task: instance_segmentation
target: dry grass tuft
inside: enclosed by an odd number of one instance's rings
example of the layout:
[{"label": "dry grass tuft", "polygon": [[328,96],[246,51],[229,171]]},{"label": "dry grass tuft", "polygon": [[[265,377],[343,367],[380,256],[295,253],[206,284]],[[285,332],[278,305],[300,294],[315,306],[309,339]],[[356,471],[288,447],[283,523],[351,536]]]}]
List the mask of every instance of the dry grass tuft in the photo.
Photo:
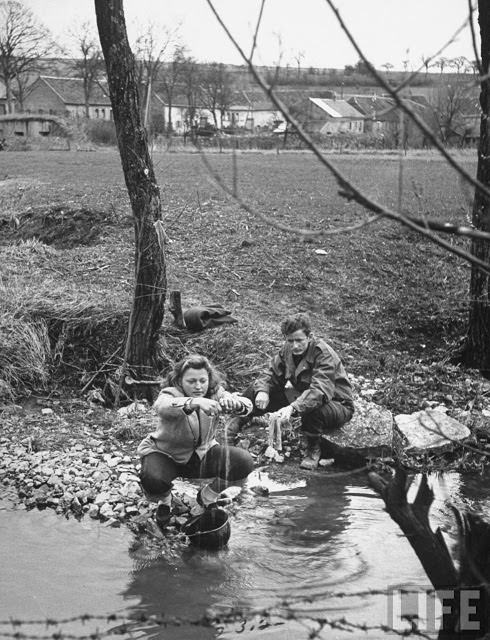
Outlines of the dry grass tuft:
[{"label": "dry grass tuft", "polygon": [[163,373],[166,374],[176,361],[191,353],[198,353],[208,357],[211,361],[225,377],[231,388],[235,390],[244,390],[264,367],[277,344],[271,336],[270,331],[267,326],[259,323],[252,325],[246,322],[240,322],[240,324],[223,326],[198,333],[178,329],[172,326],[165,327],[161,348],[161,356],[164,367]]},{"label": "dry grass tuft", "polygon": [[0,273],[0,399],[13,399],[22,395],[30,388],[41,388],[46,385],[52,375],[62,373],[65,364],[70,365],[71,376],[75,370],[79,378],[86,371],[98,368],[115,348],[115,344],[123,341],[127,325],[128,311],[126,300],[115,293],[93,290],[89,287],[82,288],[50,267],[59,256],[58,251],[36,240],[30,240],[14,245],[0,247],[0,257],[4,266]]},{"label": "dry grass tuft", "polygon": [[0,399],[11,400],[31,386],[38,388],[45,387],[49,379],[52,360],[47,325],[42,320],[31,321],[21,316],[16,316],[4,311],[0,311]]}]

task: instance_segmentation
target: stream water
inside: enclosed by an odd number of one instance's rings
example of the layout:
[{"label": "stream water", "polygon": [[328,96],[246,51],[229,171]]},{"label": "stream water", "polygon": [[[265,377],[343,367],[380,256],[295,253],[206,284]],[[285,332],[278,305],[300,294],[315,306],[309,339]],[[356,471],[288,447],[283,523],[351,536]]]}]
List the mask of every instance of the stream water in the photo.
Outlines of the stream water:
[{"label": "stream water", "polygon": [[[389,624],[389,598],[385,595],[334,595],[344,592],[355,593],[401,587],[429,587],[428,581],[408,542],[383,509],[382,502],[367,485],[364,474],[333,477],[317,472],[295,486],[283,486],[263,476],[259,480],[271,489],[269,497],[247,496],[231,518],[232,535],[227,548],[216,553],[189,548],[166,558],[157,548],[135,545],[134,535],[124,528],[110,529],[86,519],[81,522],[63,519],[48,511],[29,511],[16,507],[6,494],[0,503],[0,547],[2,551],[2,574],[0,590],[0,621],[71,618],[81,614],[104,615],[115,613],[126,616],[164,614],[193,620],[209,612],[225,611],[230,607],[266,607],[294,599],[295,618],[315,617],[344,618],[355,624]],[[258,620],[228,625],[223,630],[190,625],[162,627],[153,622],[139,623],[132,628],[132,638],[206,639],[217,638],[260,638],[288,640],[307,638],[313,622],[272,617],[270,626],[258,629]],[[431,512],[432,523],[442,527],[450,547],[454,544],[454,525],[449,502],[488,508],[490,497],[490,478],[448,474],[430,479],[436,495]],[[87,621],[84,625],[76,621],[62,625],[63,632],[82,636],[98,629],[105,632],[121,622]],[[384,632],[324,630],[322,637],[391,637]],[[39,625],[22,625],[21,632],[47,636],[55,629]],[[7,625],[2,625],[0,632],[15,631]]]}]

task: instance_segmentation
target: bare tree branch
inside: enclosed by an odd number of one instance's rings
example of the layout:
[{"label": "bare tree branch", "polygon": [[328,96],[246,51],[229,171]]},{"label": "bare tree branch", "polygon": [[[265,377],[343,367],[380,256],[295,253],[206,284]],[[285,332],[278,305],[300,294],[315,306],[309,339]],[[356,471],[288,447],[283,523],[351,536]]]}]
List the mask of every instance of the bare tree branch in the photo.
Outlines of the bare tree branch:
[{"label": "bare tree branch", "polygon": [[250,60],[252,60],[257,45],[257,41],[261,23],[264,9],[266,0],[262,0],[260,8],[254,35],[251,51],[249,56]]},{"label": "bare tree branch", "polygon": [[[402,89],[411,84],[411,83],[424,68],[428,68],[431,62],[435,60],[435,58],[441,55],[449,46],[455,42],[457,38],[470,22],[470,17],[467,17],[465,20],[452,35],[449,40],[442,45],[439,50],[427,58],[424,58],[422,64],[400,83],[393,91],[399,93]],[[471,0],[468,0],[471,7],[473,10]]]},{"label": "bare tree branch", "polygon": [[419,226],[423,226],[428,229],[439,232],[450,233],[456,235],[482,239],[483,240],[490,240],[490,233],[478,230],[472,227],[464,226],[451,223],[445,223],[427,219],[421,219],[411,216],[405,216]]},{"label": "bare tree branch", "polygon": [[371,74],[377,81],[389,94],[395,101],[399,108],[403,110],[427,137],[451,166],[471,184],[483,194],[490,199],[490,190],[482,183],[475,178],[459,164],[443,146],[423,120],[415,113],[389,84],[385,80],[374,67],[367,58],[341,16],[339,11],[335,6],[331,0],[325,0],[338,20],[339,24],[353,46],[360,58],[367,66]]},{"label": "bare tree branch", "polygon": [[[323,155],[321,151],[289,111],[286,106],[278,97],[272,89],[262,78],[239,44],[231,33],[214,6],[212,0],[206,0],[208,5],[225,32],[247,65],[252,75],[258,84],[282,113],[289,124],[293,126],[300,138],[314,154],[321,163],[333,174],[341,188],[339,194],[350,200],[354,200],[377,215],[381,215],[396,221],[409,228],[420,233],[436,244],[476,266],[486,273],[490,273],[490,264],[474,256],[469,252],[454,246],[436,236],[426,227],[426,223],[420,224],[415,223],[408,217],[383,206],[362,192],[346,178],[338,168]],[[461,168],[460,172],[474,184],[475,180]],[[481,184],[484,191],[490,195],[489,191]],[[401,101],[396,93],[396,100]],[[456,167],[460,166],[456,162]]]},{"label": "bare tree branch", "polygon": [[242,209],[273,227],[286,232],[303,236],[308,237],[329,236],[356,231],[383,218],[382,214],[370,217],[355,225],[336,229],[322,230],[313,230],[304,228],[294,227],[281,223],[264,214],[257,209],[252,207],[240,197],[236,191],[236,184],[231,188],[225,183],[221,176],[212,166],[202,149],[197,146],[196,147],[207,170],[223,192],[230,196]]}]

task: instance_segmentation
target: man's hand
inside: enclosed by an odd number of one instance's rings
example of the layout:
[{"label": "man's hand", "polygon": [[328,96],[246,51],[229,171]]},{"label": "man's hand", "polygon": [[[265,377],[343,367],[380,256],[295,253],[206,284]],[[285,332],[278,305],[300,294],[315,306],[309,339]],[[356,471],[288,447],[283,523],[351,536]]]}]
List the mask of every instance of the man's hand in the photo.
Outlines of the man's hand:
[{"label": "man's hand", "polygon": [[270,418],[271,422],[277,423],[279,427],[290,426],[293,409],[292,405],[288,405],[282,408],[275,412],[270,414]]},{"label": "man's hand", "polygon": [[255,398],[255,404],[257,408],[261,410],[265,410],[269,403],[269,396],[266,392],[262,391],[261,391],[259,392],[258,392]]},{"label": "man's hand", "polygon": [[274,433],[276,426],[280,429],[283,427],[291,427],[291,415],[293,412],[293,407],[289,404],[287,407],[283,407],[277,411],[269,415],[269,427],[272,433]]}]

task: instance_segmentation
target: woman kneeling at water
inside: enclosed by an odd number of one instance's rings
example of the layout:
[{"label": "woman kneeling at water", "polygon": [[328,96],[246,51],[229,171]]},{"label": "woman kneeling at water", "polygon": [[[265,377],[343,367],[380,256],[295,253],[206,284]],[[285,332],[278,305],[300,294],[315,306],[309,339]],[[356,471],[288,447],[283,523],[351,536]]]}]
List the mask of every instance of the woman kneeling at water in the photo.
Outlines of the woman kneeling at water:
[{"label": "woman kneeling at water", "polygon": [[167,379],[167,385],[160,393],[154,405],[159,419],[159,427],[139,444],[138,453],[142,459],[140,477],[143,488],[149,499],[157,502],[156,521],[162,528],[167,525],[171,514],[171,496],[172,482],[176,477],[191,478],[214,478],[211,482],[202,487],[198,493],[198,501],[205,507],[214,504],[223,505],[230,501],[222,492],[232,483],[245,479],[253,469],[253,459],[247,451],[236,447],[225,447],[220,445],[215,438],[220,413],[225,412],[237,416],[247,416],[252,410],[252,402],[246,398],[228,392],[222,387],[218,373],[205,357],[196,354],[189,356],[177,363]]}]

